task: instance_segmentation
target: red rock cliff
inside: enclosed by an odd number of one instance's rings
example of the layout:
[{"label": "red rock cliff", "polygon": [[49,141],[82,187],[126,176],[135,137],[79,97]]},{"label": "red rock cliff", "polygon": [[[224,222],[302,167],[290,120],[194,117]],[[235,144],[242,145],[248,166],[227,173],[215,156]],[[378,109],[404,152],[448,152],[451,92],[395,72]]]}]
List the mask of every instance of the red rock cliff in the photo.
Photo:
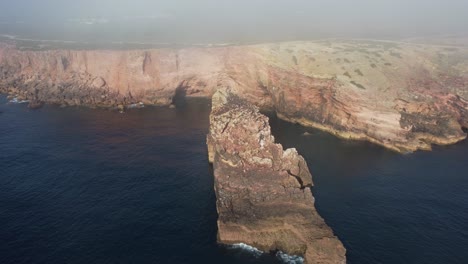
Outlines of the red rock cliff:
[{"label": "red rock cliff", "polygon": [[209,97],[220,87],[230,87],[233,92],[262,108],[274,110],[281,119],[319,128],[345,138],[367,140],[401,152],[430,148],[432,144],[450,144],[463,140],[466,136],[462,129],[468,127],[468,49],[463,48],[449,49],[443,47],[387,42],[375,42],[338,41],[334,42],[298,42],[215,48],[202,48],[120,51],[84,51],[72,50],[22,51],[10,45],[0,44],[0,91],[28,99],[64,105],[113,106],[142,102],[148,104],[169,105],[176,95]]}]

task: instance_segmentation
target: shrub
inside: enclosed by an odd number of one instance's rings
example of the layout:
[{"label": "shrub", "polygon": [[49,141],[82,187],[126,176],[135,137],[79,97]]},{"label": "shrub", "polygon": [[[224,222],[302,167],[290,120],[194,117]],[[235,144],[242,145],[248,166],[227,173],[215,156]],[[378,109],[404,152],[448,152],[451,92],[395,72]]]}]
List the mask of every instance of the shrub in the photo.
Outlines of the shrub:
[{"label": "shrub", "polygon": [[351,81],[352,84],[361,89],[365,89],[363,90],[367,89],[362,85],[354,81]]},{"label": "shrub", "polygon": [[298,65],[298,61],[296,56],[293,56],[292,59],[295,65]]},{"label": "shrub", "polygon": [[354,70],[355,73],[361,76],[364,76],[362,72],[361,73],[360,69],[358,69]]}]

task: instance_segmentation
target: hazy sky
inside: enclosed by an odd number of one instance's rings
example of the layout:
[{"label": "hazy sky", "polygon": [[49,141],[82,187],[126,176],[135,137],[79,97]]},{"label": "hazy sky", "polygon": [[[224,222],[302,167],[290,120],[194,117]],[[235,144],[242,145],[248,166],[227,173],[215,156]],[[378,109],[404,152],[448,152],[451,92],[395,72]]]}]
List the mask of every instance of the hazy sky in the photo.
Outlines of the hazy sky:
[{"label": "hazy sky", "polygon": [[468,33],[468,0],[249,0],[89,0],[0,0],[0,21],[2,31],[13,28],[32,29],[38,34],[50,31],[61,32],[110,32],[129,31],[123,36],[128,37],[138,34],[174,38],[203,38],[239,40],[255,38],[276,39],[305,39],[326,36],[376,37],[395,36],[419,36],[433,34]]}]

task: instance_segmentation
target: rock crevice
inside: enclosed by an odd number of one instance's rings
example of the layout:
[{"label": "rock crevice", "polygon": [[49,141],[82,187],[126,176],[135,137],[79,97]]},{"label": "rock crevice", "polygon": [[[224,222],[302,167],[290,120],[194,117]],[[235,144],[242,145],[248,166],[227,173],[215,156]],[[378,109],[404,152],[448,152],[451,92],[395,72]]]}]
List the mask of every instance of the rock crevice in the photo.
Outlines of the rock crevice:
[{"label": "rock crevice", "polygon": [[315,209],[313,196],[310,188],[313,184],[311,175],[304,159],[293,149],[284,150],[280,144],[276,144],[270,130],[267,117],[260,113],[258,108],[233,93],[228,89],[219,89],[213,97],[212,112],[210,118],[210,130],[207,140],[209,159],[213,164],[218,216],[218,236],[219,242],[227,244],[245,243],[264,251],[282,251],[292,255],[304,256],[306,263],[345,263],[345,248]]}]

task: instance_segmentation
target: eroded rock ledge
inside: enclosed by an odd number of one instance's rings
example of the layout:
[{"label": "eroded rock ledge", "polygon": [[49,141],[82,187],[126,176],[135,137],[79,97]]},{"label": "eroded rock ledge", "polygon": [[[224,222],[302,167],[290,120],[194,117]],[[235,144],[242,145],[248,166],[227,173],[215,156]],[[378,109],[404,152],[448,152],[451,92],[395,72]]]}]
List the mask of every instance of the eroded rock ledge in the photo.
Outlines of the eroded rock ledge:
[{"label": "eroded rock ledge", "polygon": [[468,47],[452,48],[383,41],[338,41],[272,43],[255,45],[202,48],[135,50],[56,50],[34,51],[21,50],[12,45],[0,43],[0,92],[10,94],[21,100],[29,100],[38,106],[43,102],[68,106],[115,107],[122,108],[133,104],[170,105],[177,96],[211,97],[218,87],[231,87],[234,93],[259,107],[274,111],[282,119],[318,128],[347,139],[366,140],[399,152],[408,152],[431,149],[432,144],[452,144],[465,139],[468,126]]},{"label": "eroded rock ledge", "polygon": [[313,184],[310,172],[304,159],[293,149],[284,150],[280,144],[275,144],[274,138],[271,134],[268,118],[260,113],[258,108],[231,93],[229,89],[222,89],[217,91],[213,97],[212,112],[210,118],[210,132],[207,138],[209,153],[209,160],[213,163],[217,201],[218,221],[218,241],[225,244],[246,243],[264,251],[280,250],[292,255],[302,255],[307,263],[345,263],[345,248],[315,209],[313,196],[310,188]]}]

